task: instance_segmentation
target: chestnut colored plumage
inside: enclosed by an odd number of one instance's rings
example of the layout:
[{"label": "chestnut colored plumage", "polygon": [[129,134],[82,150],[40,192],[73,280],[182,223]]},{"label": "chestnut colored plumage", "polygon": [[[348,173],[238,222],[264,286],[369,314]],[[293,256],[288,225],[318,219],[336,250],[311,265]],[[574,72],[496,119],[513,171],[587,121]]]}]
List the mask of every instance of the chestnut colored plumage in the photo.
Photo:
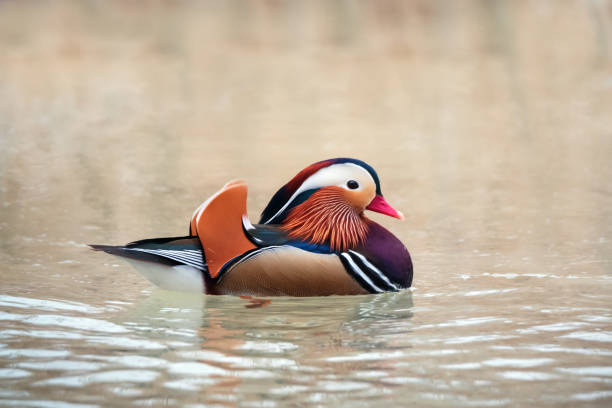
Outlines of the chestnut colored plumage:
[{"label": "chestnut colored plumage", "polygon": [[316,244],[327,244],[334,252],[341,252],[359,245],[364,241],[368,231],[368,226],[362,213],[348,202],[344,196],[344,189],[334,186],[321,189],[312,194],[307,201],[294,207],[280,227],[287,231],[291,238],[299,239]]}]

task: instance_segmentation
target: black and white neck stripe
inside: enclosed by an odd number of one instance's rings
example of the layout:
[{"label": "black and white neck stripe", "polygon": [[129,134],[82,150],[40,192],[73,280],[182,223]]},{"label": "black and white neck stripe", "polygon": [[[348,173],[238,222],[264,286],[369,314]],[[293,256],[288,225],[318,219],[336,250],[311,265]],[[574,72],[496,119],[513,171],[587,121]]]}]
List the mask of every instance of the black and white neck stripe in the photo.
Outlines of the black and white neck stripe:
[{"label": "black and white neck stripe", "polygon": [[338,255],[348,273],[365,289],[372,293],[381,293],[391,291],[399,291],[401,287],[389,279],[386,275],[370,262],[361,254],[350,249],[348,252],[343,252]]}]

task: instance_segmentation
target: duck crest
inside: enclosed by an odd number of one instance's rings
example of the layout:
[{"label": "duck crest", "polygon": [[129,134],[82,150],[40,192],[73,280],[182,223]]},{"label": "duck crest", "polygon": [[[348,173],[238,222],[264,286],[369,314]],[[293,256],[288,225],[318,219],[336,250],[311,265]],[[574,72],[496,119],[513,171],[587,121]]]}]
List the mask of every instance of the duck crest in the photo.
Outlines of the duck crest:
[{"label": "duck crest", "polygon": [[355,247],[364,242],[368,231],[368,225],[364,216],[356,211],[343,196],[343,189],[339,187],[328,187],[316,191],[308,199],[291,210],[281,226],[288,233],[291,238],[303,240],[317,244],[327,244],[332,251],[339,252]]},{"label": "duck crest", "polygon": [[275,220],[279,212],[287,203],[287,202],[291,197],[299,188],[305,180],[321,169],[333,164],[334,159],[329,159],[312,164],[301,171],[286,184],[279,189],[274,195],[262,213],[259,223],[269,223],[273,220]]}]

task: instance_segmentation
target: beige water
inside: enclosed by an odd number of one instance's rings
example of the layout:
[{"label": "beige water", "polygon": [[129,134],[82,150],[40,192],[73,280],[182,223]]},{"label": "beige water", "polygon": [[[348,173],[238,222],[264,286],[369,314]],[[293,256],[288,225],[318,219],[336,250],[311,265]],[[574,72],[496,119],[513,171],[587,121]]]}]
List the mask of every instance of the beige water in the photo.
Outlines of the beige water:
[{"label": "beige water", "polygon": [[[47,407],[118,406],[255,407],[476,406],[610,406],[612,402],[612,2],[596,1],[360,2],[118,2],[94,1],[73,3],[2,1],[0,7],[0,406]],[[87,250],[85,243],[124,243],[134,239],[185,234],[192,210],[230,178],[245,178],[250,185],[249,210],[254,220],[274,191],[308,163],[337,155],[363,158],[378,170],[387,200],[407,216],[404,222],[372,215],[402,239],[412,253],[415,266],[414,290],[382,295],[299,299],[275,298],[261,308],[248,299],[188,295],[157,290],[122,260]]]}]

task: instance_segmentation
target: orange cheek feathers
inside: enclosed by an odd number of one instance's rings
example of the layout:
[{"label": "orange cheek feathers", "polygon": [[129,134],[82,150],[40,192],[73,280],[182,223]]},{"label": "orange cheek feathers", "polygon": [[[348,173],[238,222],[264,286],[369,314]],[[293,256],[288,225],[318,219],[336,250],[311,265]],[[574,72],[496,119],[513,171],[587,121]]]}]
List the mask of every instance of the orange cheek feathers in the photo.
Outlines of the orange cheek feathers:
[{"label": "orange cheek feathers", "polygon": [[368,229],[367,225],[360,215],[359,210],[355,208],[345,189],[338,187],[326,187],[317,191],[306,201],[293,209],[285,221],[283,228],[288,231],[291,237],[318,244],[328,244],[332,250],[337,250],[341,251],[356,246],[364,240]]}]

